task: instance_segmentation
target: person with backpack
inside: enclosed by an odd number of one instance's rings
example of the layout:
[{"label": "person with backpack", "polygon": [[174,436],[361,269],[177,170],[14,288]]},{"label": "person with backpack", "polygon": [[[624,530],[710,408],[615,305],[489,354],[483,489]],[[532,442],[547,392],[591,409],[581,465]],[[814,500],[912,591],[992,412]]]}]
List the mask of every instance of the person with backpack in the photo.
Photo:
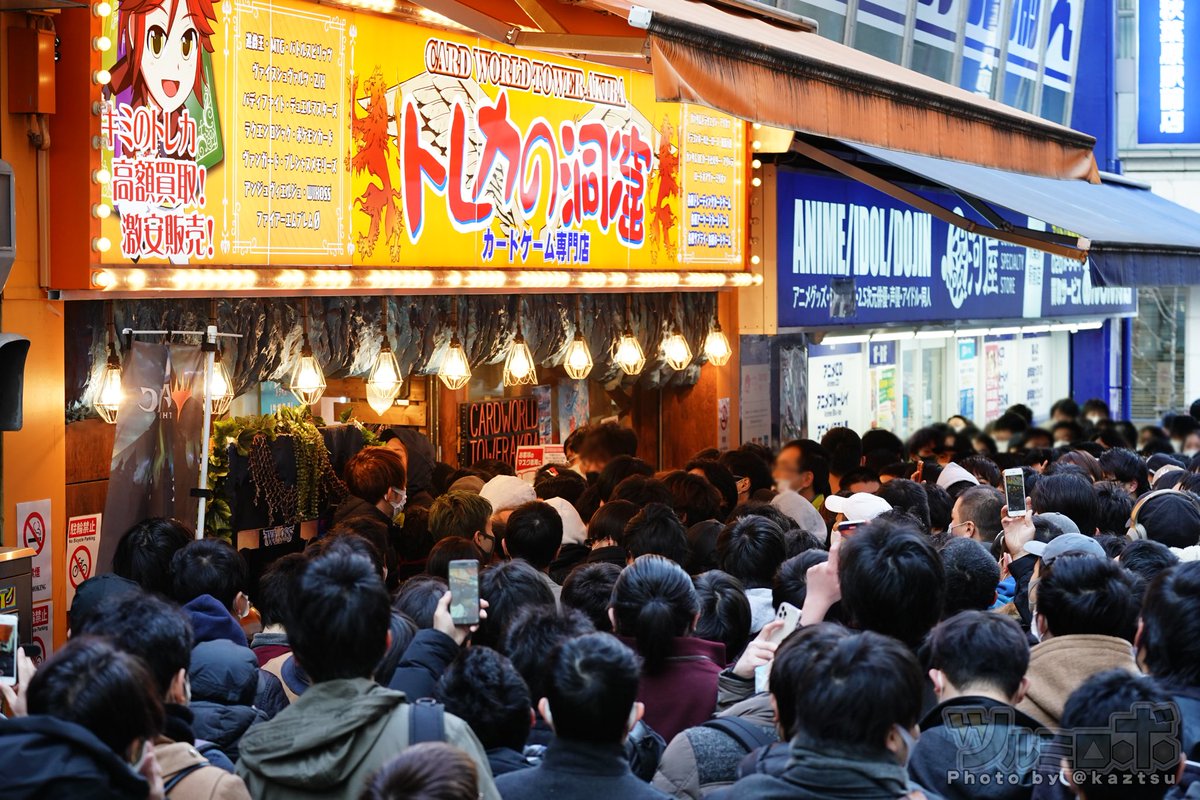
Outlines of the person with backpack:
[{"label": "person with backpack", "polygon": [[311,687],[273,719],[255,726],[243,737],[237,770],[255,800],[306,800],[333,797],[358,798],[374,772],[412,744],[422,741],[445,741],[466,751],[478,769],[478,793],[485,800],[499,800],[485,752],[468,725],[433,702],[408,703],[405,694],[379,686],[371,677],[386,649],[391,609],[384,582],[369,560],[341,543],[335,543],[306,565],[298,580],[285,623],[296,660],[313,682]]},{"label": "person with backpack", "polygon": [[192,648],[192,631],[186,617],[179,608],[151,594],[139,592],[135,595],[117,597],[102,603],[98,613],[87,620],[76,634],[104,636],[121,650],[140,659],[149,668],[154,686],[163,699],[164,723],[161,732],[153,743],[162,774],[166,796],[172,800],[250,800],[243,781],[233,774],[233,764],[215,743],[196,739],[192,727],[193,716],[188,707],[190,692],[188,677]]}]

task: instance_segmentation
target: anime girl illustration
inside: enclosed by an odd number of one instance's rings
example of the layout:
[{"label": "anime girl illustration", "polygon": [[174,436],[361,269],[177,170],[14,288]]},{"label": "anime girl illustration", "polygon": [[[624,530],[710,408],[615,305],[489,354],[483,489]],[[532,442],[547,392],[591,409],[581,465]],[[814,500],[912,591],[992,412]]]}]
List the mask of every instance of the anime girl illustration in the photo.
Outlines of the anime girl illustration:
[{"label": "anime girl illustration", "polygon": [[118,30],[120,46],[123,50],[111,71],[113,94],[120,98],[128,89],[130,96],[127,102],[133,107],[150,105],[176,118],[191,94],[201,97],[204,79],[201,50],[213,53],[212,37],[217,17],[211,0],[121,0],[118,10]]}]

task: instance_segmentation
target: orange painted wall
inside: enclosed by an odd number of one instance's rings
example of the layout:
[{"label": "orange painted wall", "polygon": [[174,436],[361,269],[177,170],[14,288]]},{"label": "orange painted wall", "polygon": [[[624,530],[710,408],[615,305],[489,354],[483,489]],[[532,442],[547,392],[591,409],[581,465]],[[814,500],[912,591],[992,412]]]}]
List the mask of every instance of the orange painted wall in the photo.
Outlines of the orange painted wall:
[{"label": "orange painted wall", "polygon": [[[51,499],[51,539],[54,571],[53,600],[55,646],[65,642],[65,497],[64,342],[63,303],[49,301],[38,285],[36,151],[27,140],[25,116],[8,114],[7,85],[7,59],[0,59],[0,157],[13,166],[17,185],[17,258],[0,302],[0,330],[20,334],[32,340],[25,369],[24,424],[22,431],[3,433],[2,494],[3,541],[6,546],[16,544],[16,502]],[[25,26],[24,14],[0,14],[0,33],[15,25]],[[69,233],[73,222],[86,227],[86,220],[60,220],[58,231]]]}]

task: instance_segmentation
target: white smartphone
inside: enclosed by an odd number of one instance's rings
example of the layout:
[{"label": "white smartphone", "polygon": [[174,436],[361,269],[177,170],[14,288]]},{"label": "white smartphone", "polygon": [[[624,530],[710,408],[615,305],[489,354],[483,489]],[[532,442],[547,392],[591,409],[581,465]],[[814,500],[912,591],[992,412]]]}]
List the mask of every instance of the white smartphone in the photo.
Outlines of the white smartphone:
[{"label": "white smartphone", "polygon": [[1003,471],[1005,497],[1009,516],[1014,518],[1026,516],[1026,507],[1025,484],[1024,471],[1020,468],[1010,468]]},{"label": "white smartphone", "polygon": [[782,602],[777,612],[776,619],[783,621],[784,625],[771,636],[771,641],[778,644],[784,640],[798,627],[801,616],[801,610],[788,602]]},{"label": "white smartphone", "polygon": [[15,685],[17,681],[17,653],[19,644],[18,629],[18,616],[11,614],[1,614],[0,619],[0,684]]}]

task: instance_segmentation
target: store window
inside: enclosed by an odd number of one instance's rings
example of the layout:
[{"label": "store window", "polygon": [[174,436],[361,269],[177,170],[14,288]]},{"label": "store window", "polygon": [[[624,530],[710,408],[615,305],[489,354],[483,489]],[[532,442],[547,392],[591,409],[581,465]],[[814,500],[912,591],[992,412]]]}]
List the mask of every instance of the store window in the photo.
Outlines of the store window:
[{"label": "store window", "polygon": [[847,4],[844,0],[783,0],[762,0],[763,4],[813,19],[818,23],[818,33],[823,37],[840,43],[844,40],[846,26]]},{"label": "store window", "polygon": [[904,46],[904,35],[906,23],[905,4],[893,3],[877,4],[868,0],[860,0],[854,29],[852,47],[897,64],[901,62]]},{"label": "store window", "polygon": [[946,82],[952,81],[956,44],[967,4],[966,0],[938,0],[934,2],[919,2],[917,6],[910,67],[914,70]]},{"label": "store window", "polygon": [[986,96],[992,96],[1000,53],[1003,4],[998,0],[974,0],[969,6],[966,19],[962,67],[959,85],[969,91]]},{"label": "store window", "polygon": [[1131,417],[1140,422],[1158,422],[1165,412],[1187,407],[1184,383],[1185,331],[1188,291],[1187,287],[1148,287],[1139,289],[1139,315],[1135,317],[1132,338],[1132,388]]}]

